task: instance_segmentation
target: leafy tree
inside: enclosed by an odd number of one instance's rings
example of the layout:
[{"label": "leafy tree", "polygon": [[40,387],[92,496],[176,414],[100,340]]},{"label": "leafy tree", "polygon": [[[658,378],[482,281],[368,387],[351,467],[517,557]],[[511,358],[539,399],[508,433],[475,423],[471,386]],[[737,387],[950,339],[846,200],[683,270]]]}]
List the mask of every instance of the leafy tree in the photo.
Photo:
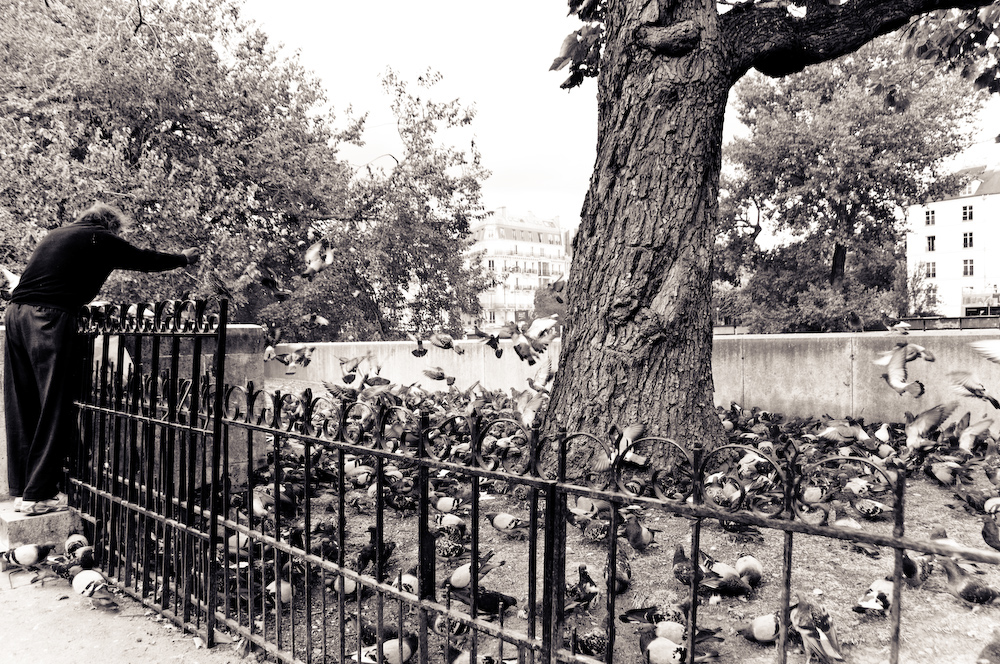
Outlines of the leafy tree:
[{"label": "leafy tree", "polygon": [[852,253],[842,287],[834,288],[826,279],[831,246],[806,240],[763,252],[758,261],[756,271],[743,286],[732,293],[730,303],[739,321],[755,333],[858,331],[864,329],[884,329],[883,324],[905,312],[905,293],[899,288],[903,281],[896,273],[905,272],[905,262],[897,251],[894,243],[864,248]]},{"label": "leafy tree", "polygon": [[[481,182],[490,174],[483,168],[474,141],[466,152],[444,142],[448,133],[468,126],[474,118],[474,109],[462,106],[457,100],[436,103],[427,96],[442,77],[430,71],[418,78],[419,95],[410,94],[407,83],[390,70],[382,81],[391,98],[403,150],[389,170],[363,166],[351,181],[343,218],[313,224],[307,243],[322,243],[333,260],[307,283],[301,283],[287,301],[275,303],[261,311],[265,321],[278,327],[285,320],[285,338],[320,340],[405,338],[406,330],[425,334],[436,330],[462,335],[462,313],[474,316],[480,312],[478,294],[490,284],[479,255],[467,252],[471,246],[470,221],[485,214],[480,198]],[[317,327],[317,314],[331,322]]]},{"label": "leafy tree", "polygon": [[562,294],[555,292],[551,287],[543,287],[535,289],[534,296],[532,318],[548,317],[554,315],[558,316],[560,321],[565,323],[566,315],[566,309],[565,300]]},{"label": "leafy tree", "polygon": [[[984,93],[977,94],[971,84],[925,62],[901,57],[896,39],[883,38],[837,60],[812,66],[801,72],[773,82],[750,74],[734,87],[736,115],[749,131],[748,136],[736,138],[723,154],[735,164],[737,174],[730,186],[734,207],[745,217],[754,213],[769,230],[832,245],[828,282],[836,288],[842,287],[847,253],[857,248],[903,241],[906,206],[954,188],[955,178],[946,174],[947,162],[972,142],[969,128],[982,108]],[[743,243],[736,243],[735,249],[745,256]],[[722,229],[730,225],[720,217]]]},{"label": "leafy tree", "polygon": [[[347,117],[340,129],[317,78],[303,69],[297,58],[280,59],[265,34],[239,18],[239,1],[214,0],[198,3],[83,0],[75,4],[17,3],[0,7],[5,29],[1,83],[10,93],[0,104],[0,167],[7,176],[0,185],[0,262],[18,273],[39,238],[97,198],[112,202],[136,219],[128,237],[137,244],[169,250],[195,245],[203,248],[203,261],[182,275],[114,274],[101,295],[108,299],[127,300],[223,294],[234,303],[234,320],[266,323],[281,330],[284,340],[371,339],[399,337],[401,326],[457,328],[462,310],[475,311],[483,280],[474,258],[464,260],[469,220],[481,211],[478,186],[486,176],[474,146],[465,152],[436,144],[439,130],[469,125],[475,113],[454,102],[437,104],[410,96],[391,72],[385,83],[392,93],[405,151],[392,171],[356,170],[338,156],[342,144],[361,141],[365,118]],[[322,238],[337,260],[311,279],[302,278],[308,248]],[[428,89],[439,77],[428,73],[419,83]]]},{"label": "leafy tree", "polygon": [[257,262],[286,263],[294,256],[295,241],[310,221],[334,216],[344,205],[350,172],[337,156],[337,145],[357,133],[356,122],[343,132],[335,132],[319,82],[294,59],[279,60],[263,34],[239,20],[238,4],[226,1],[145,3],[86,0],[76,3],[8,3],[0,10],[5,44],[0,81],[9,94],[0,104],[0,166],[5,174],[0,205],[0,227],[8,253],[3,257],[13,268],[21,268],[36,240],[48,229],[63,224],[95,198],[114,203],[136,219],[129,238],[138,244],[169,250],[194,245],[203,247],[203,263],[182,276],[117,273],[104,291],[112,299],[176,297],[185,291],[204,296],[222,290],[234,296],[244,320],[253,320],[258,298],[271,299],[266,292],[233,292],[231,284],[248,279]]},{"label": "leafy tree", "polygon": [[[651,431],[688,444],[698,441],[711,445],[725,438],[714,404],[711,364],[712,340],[711,289],[713,245],[716,233],[725,107],[731,87],[753,68],[776,79],[855,51],[875,38],[900,28],[912,17],[940,9],[987,5],[989,0],[856,0],[836,4],[814,0],[793,5],[784,1],[723,4],[665,0],[629,4],[620,0],[570,0],[569,7],[591,30],[566,43],[552,67],[569,66],[571,80],[597,74],[599,114],[596,163],[573,247],[574,263],[568,287],[570,327],[564,341],[547,422],[573,430],[606,431],[613,422],[619,427],[640,419]],[[590,67],[596,47],[598,67]],[[588,399],[579,398],[586,385]]]}]

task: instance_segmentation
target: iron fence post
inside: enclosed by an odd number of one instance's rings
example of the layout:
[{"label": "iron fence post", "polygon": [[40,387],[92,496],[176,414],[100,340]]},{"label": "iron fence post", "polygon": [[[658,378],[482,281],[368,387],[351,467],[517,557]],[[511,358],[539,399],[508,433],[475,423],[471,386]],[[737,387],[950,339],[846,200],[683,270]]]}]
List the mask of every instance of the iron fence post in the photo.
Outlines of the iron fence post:
[{"label": "iron fence post", "polygon": [[[224,299],[220,302],[219,318],[215,354],[215,388],[212,404],[212,440],[211,463],[211,493],[208,550],[205,585],[207,594],[206,645],[212,648],[215,644],[215,629],[218,598],[216,581],[221,578],[219,559],[216,554],[221,542],[219,531],[220,514],[223,510],[223,492],[220,479],[220,464],[223,456],[223,407],[227,327],[228,319],[228,300]],[[226,473],[230,472],[227,466]]]}]

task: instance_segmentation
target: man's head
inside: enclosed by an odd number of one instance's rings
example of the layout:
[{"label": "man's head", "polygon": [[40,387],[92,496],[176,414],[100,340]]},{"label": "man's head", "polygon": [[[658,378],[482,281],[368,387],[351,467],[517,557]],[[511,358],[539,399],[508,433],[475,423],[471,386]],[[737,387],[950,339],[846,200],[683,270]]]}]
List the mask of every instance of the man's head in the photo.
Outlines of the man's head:
[{"label": "man's head", "polygon": [[130,221],[122,211],[115,207],[101,202],[96,202],[80,213],[73,222],[77,223],[84,222],[91,223],[95,223],[114,233],[119,233],[123,226],[127,226]]}]

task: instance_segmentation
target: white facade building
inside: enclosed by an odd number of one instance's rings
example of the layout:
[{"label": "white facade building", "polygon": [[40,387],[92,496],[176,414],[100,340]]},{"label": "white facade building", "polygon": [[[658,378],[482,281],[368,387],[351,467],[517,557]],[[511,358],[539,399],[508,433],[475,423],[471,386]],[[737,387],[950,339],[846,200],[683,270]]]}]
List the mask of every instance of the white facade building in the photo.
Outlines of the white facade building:
[{"label": "white facade building", "polygon": [[524,322],[534,308],[534,297],[536,289],[547,286],[569,272],[571,232],[561,229],[558,218],[547,220],[539,219],[530,214],[518,217],[508,215],[506,208],[501,207],[489,216],[473,224],[470,229],[474,239],[473,252],[483,252],[482,264],[496,277],[499,284],[481,294],[480,301],[483,309],[482,318],[477,321],[468,321],[484,330],[496,329],[511,321]]},{"label": "white facade building", "polygon": [[921,274],[927,283],[937,286],[938,307],[935,313],[948,317],[1000,314],[1000,177],[1000,171],[980,167],[963,170],[972,178],[958,195],[910,207],[907,212],[908,226],[906,255],[908,275]]}]

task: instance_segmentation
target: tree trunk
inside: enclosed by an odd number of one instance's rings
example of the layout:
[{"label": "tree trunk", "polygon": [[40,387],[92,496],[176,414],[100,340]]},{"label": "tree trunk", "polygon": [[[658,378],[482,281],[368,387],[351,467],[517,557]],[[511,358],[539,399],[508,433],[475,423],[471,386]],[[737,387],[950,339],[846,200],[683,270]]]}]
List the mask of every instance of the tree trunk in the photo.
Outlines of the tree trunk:
[{"label": "tree trunk", "polygon": [[603,438],[611,425],[621,428],[638,421],[646,424],[646,433],[667,436],[686,446],[698,441],[711,447],[725,438],[714,404],[712,369],[711,265],[717,215],[723,122],[730,81],[719,45],[713,42],[717,18],[714,4],[682,2],[675,15],[693,16],[701,31],[700,46],[681,56],[637,45],[641,5],[627,10],[614,0],[609,3],[605,51],[599,81],[599,116],[597,161],[574,244],[568,291],[569,328],[564,340],[546,427],[563,426],[570,432],[585,431]]},{"label": "tree trunk", "polygon": [[835,291],[840,291],[843,286],[847,253],[847,248],[838,241],[835,245],[831,268],[830,281],[831,288]]}]

